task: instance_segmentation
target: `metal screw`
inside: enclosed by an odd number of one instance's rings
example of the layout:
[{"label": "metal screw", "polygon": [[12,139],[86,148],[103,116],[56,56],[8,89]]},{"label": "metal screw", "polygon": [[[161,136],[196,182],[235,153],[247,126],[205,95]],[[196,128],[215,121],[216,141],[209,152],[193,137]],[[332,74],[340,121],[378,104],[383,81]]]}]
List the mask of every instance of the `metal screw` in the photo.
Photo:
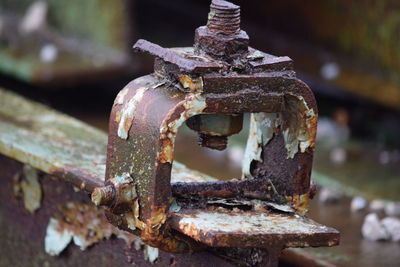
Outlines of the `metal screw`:
[{"label": "metal screw", "polygon": [[228,140],[227,141],[227,136],[214,136],[201,133],[199,133],[198,136],[198,144],[203,147],[207,147],[211,149],[219,150],[223,150],[226,149]]},{"label": "metal screw", "polygon": [[94,189],[91,195],[91,199],[92,201],[96,206],[107,205],[111,204],[113,202],[115,195],[113,187],[114,186],[108,185],[107,186],[94,188]]}]

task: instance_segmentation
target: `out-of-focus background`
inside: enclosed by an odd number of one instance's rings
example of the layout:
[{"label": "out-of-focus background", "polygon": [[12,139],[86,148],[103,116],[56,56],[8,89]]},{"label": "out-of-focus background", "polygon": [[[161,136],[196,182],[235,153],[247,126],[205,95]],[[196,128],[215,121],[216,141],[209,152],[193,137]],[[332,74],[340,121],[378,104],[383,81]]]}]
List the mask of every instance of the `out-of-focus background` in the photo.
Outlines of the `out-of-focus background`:
[{"label": "out-of-focus background", "polygon": [[[242,6],[242,29],[249,33],[251,46],[274,55],[287,55],[294,60],[297,73],[314,91],[319,107],[318,141],[312,177],[320,189],[311,204],[310,217],[321,223],[338,229],[342,234],[341,246],[331,248],[306,249],[299,251],[311,259],[318,257],[339,266],[400,266],[400,104],[400,2],[396,0],[369,1],[325,0],[243,1],[231,1]],[[132,54],[131,47],[137,39],[143,38],[166,47],[192,46],[195,28],[206,23],[210,1],[190,0],[84,0],[49,0],[45,1],[21,0],[0,0],[0,86],[46,104],[107,131],[107,120],[114,98],[127,82],[142,75],[152,72],[153,58],[143,55]],[[183,127],[178,135],[176,159],[190,167],[223,179],[228,179],[239,176],[247,132],[231,137],[227,151],[219,152],[197,147],[195,134]],[[291,253],[285,253],[282,264],[299,264]]]}]

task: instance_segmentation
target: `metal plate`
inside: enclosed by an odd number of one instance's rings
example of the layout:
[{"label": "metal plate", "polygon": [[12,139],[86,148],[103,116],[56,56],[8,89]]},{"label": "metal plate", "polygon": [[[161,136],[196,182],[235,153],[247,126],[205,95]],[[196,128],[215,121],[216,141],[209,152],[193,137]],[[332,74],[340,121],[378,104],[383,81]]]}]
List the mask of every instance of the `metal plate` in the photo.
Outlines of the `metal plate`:
[{"label": "metal plate", "polygon": [[307,218],[298,215],[287,213],[282,213],[248,212],[240,211],[234,212],[229,210],[223,211],[193,210],[181,210],[180,212],[173,215],[172,224],[174,228],[198,241],[214,247],[271,247],[275,246],[284,248],[293,247],[333,246],[339,244],[339,233],[334,229],[319,224]]}]

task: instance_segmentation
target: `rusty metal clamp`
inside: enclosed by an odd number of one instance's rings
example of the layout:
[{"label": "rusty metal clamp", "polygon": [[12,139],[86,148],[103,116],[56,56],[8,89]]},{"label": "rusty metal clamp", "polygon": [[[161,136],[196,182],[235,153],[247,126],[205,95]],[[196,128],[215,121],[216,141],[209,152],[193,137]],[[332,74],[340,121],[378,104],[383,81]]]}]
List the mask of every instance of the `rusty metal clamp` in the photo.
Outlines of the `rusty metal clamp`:
[{"label": "rusty metal clamp", "polygon": [[[290,57],[277,57],[249,47],[249,37],[240,27],[240,8],[226,1],[213,0],[207,25],[196,29],[194,47],[180,48],[164,48],[144,40],[137,41],[133,48],[137,51],[149,53],[155,57],[154,73],[132,80],[116,97],[110,116],[106,174],[106,186],[93,190],[92,199],[97,205],[108,205],[108,220],[122,228],[139,234],[147,244],[172,252],[186,252],[196,249],[197,243],[171,229],[169,216],[174,198],[183,207],[204,207],[211,200],[250,201],[261,201],[277,206],[282,205],[301,215],[307,211],[310,192],[310,180],[317,120],[317,106],[312,92],[308,86],[296,77]],[[179,128],[184,122],[199,134],[201,145],[216,149],[225,149],[228,136],[241,131],[244,113],[251,113],[250,130],[243,165],[243,175],[234,180],[190,183],[171,183],[171,171],[174,159],[175,138]]]}]

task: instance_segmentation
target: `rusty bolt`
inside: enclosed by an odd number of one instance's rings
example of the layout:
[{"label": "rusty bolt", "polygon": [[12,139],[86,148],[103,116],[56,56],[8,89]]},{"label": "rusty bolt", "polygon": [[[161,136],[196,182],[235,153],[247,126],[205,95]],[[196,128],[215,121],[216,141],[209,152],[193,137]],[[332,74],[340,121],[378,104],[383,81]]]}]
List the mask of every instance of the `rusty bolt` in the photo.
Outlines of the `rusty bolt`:
[{"label": "rusty bolt", "polygon": [[112,185],[106,185],[108,186],[94,188],[94,189],[91,195],[91,199],[93,203],[97,206],[106,205],[108,205],[112,203],[115,197],[115,194],[114,189]]},{"label": "rusty bolt", "polygon": [[225,35],[234,34],[240,32],[240,7],[233,4],[229,2],[220,0],[213,0],[210,6],[210,14],[209,12],[207,27],[210,31],[220,33],[227,34]]},{"label": "rusty bolt", "polygon": [[198,136],[198,144],[203,147],[206,147],[217,150],[222,150],[226,149],[228,140],[227,141],[227,136],[215,136],[199,133]]},{"label": "rusty bolt", "polygon": [[204,114],[200,115],[197,115],[190,118],[186,121],[187,126],[191,129],[195,131],[199,134],[198,144],[203,147],[207,147],[213,149],[220,150],[224,150],[227,146],[227,137],[240,132],[242,128],[243,122],[243,114]]},{"label": "rusty bolt", "polygon": [[228,59],[231,57],[239,56],[248,51],[249,38],[246,32],[240,30],[240,7],[229,2],[221,0],[213,0],[210,7],[210,13],[209,13],[207,26],[203,26],[196,29],[195,38],[195,46],[198,52],[202,51],[213,57]]}]

